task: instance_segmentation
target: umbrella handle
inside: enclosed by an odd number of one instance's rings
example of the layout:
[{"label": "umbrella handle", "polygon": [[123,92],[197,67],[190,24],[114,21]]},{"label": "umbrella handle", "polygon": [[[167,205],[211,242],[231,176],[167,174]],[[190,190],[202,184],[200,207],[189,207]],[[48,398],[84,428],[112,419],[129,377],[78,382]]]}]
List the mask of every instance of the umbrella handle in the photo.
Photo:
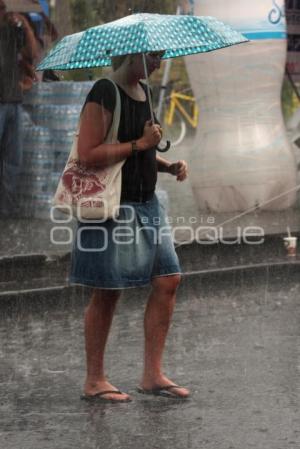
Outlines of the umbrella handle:
[{"label": "umbrella handle", "polygon": [[156,147],[156,149],[160,152],[167,152],[169,149],[171,145],[171,142],[168,140],[167,139],[166,146],[163,148],[159,148],[159,146]]}]

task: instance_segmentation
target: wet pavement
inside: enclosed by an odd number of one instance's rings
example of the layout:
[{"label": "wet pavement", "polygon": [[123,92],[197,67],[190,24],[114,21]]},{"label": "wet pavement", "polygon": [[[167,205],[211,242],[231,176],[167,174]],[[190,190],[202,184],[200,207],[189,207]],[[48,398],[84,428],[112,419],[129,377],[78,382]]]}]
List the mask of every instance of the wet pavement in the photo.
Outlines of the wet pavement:
[{"label": "wet pavement", "polygon": [[142,369],[142,353],[143,339],[142,318],[148,288],[129,290],[120,301],[109,342],[106,363],[111,382],[133,395],[133,402],[128,404],[88,404],[79,399],[84,378],[83,313],[89,290],[69,289],[64,297],[58,297],[55,293],[37,298],[15,297],[13,301],[2,301],[0,324],[0,375],[1,389],[0,412],[0,435],[1,447],[9,449],[59,448],[102,449],[132,448],[159,449],[163,448],[210,449],[284,449],[300,447],[300,415],[299,411],[300,379],[299,336],[300,302],[299,266],[286,266],[285,270],[276,268],[186,276],[179,290],[177,305],[164,359],[166,373],[175,381],[192,389],[192,398],[182,403],[172,399],[143,396],[135,391]]},{"label": "wet pavement", "polygon": [[[107,371],[112,382],[132,395],[134,402],[127,404],[88,404],[80,400],[85,369],[84,360],[83,312],[90,293],[88,289],[68,287],[67,277],[70,261],[70,243],[66,243],[75,224],[67,224],[68,230],[61,229],[62,223],[55,232],[56,245],[50,239],[53,222],[39,219],[0,220],[1,247],[0,256],[0,448],[13,449],[119,449],[135,448],[154,449],[283,449],[300,447],[300,370],[299,327],[300,257],[287,257],[282,239],[288,225],[294,234],[300,236],[300,201],[295,209],[277,212],[256,211],[243,216],[228,214],[215,215],[198,211],[193,196],[191,184],[177,182],[162,174],[159,187],[168,192],[170,217],[181,218],[177,251],[185,274],[178,295],[178,300],[165,354],[165,372],[176,382],[192,389],[192,398],[186,402],[140,395],[136,391],[142,369],[143,333],[143,314],[148,288],[127,290],[119,304],[107,350]],[[225,239],[235,238],[238,227],[261,226],[266,234],[263,245],[225,243],[210,245],[193,243],[186,245],[185,225],[206,226],[213,215],[213,226],[222,226]],[[182,157],[181,149],[177,149],[171,154],[174,160]]]}]

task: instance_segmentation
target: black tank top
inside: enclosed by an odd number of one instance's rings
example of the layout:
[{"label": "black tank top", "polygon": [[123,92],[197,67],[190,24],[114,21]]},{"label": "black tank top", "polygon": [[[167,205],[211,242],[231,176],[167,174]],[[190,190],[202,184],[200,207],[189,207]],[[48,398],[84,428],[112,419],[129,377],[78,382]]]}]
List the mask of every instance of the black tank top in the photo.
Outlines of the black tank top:
[{"label": "black tank top", "polygon": [[[153,196],[157,179],[157,173],[156,150],[154,148],[144,151],[140,151],[132,156],[128,157],[122,168],[122,179],[121,202],[128,201],[142,201],[149,200]],[[137,101],[128,96],[124,90],[118,86],[121,99],[121,114],[118,135],[118,139],[121,143],[139,139],[143,134],[144,126],[146,121],[151,119],[150,109],[148,99],[146,86],[141,83],[146,95],[146,101]],[[115,89],[112,83],[108,80],[103,79],[96,82],[87,97],[86,102],[96,102],[112,113],[115,109],[116,99]]]}]

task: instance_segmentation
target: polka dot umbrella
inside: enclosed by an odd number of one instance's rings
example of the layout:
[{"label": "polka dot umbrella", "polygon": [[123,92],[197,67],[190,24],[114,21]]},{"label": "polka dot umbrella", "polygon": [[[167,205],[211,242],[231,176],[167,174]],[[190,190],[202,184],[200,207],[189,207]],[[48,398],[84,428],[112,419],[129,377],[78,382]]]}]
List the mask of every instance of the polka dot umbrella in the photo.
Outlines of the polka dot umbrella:
[{"label": "polka dot umbrella", "polygon": [[[139,53],[144,54],[148,52],[164,51],[163,59],[173,58],[183,56],[212,51],[248,41],[245,37],[228,26],[212,17],[207,17],[183,15],[167,15],[143,13],[138,13],[101,25],[89,28],[84,31],[64,37],[49,53],[39,65],[37,69],[42,70],[50,69],[57,70],[65,70],[91,68],[111,65],[111,57]],[[144,56],[144,64],[148,90],[149,88],[147,71]],[[150,103],[151,114],[153,119],[153,109]]]}]

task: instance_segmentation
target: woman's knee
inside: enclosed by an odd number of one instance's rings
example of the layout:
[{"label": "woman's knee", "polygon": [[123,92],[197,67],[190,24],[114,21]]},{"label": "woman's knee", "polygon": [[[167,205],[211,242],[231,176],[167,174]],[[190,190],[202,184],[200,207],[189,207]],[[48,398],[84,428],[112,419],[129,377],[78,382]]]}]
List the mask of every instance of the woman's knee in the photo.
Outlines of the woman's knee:
[{"label": "woman's knee", "polygon": [[154,278],[152,282],[153,289],[160,293],[166,294],[171,296],[175,294],[181,280],[181,275],[177,274],[176,275],[164,276]]}]

